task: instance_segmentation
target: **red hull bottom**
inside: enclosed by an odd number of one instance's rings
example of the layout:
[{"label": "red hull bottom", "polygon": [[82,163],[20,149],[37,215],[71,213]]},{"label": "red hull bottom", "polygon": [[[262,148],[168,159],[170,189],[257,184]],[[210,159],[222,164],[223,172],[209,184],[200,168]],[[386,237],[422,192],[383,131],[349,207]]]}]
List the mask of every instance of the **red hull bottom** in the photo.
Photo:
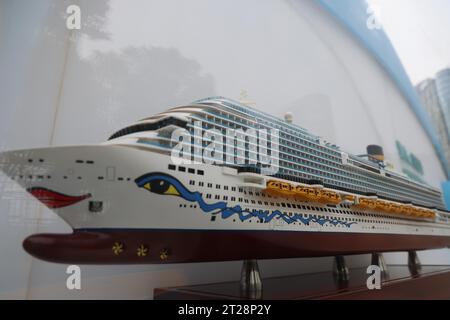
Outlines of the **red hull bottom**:
[{"label": "red hull bottom", "polygon": [[161,230],[97,230],[95,231],[76,231],[71,234],[39,234],[28,237],[23,244],[25,250],[34,257],[51,262],[81,264],[139,264],[196,262],[259,259],[268,259],[346,255],[379,252],[420,250],[450,247],[450,237],[406,235],[343,233],[268,231],[241,231]]}]

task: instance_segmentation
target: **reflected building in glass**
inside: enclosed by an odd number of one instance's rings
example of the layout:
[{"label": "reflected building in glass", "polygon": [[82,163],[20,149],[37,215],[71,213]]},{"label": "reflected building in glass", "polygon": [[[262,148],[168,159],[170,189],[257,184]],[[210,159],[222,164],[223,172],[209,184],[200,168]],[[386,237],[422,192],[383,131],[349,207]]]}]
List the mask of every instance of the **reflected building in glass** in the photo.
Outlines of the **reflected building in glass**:
[{"label": "reflected building in glass", "polygon": [[444,118],[448,128],[450,128],[450,67],[437,73],[436,78],[436,86],[437,92],[441,106]]},{"label": "reflected building in glass", "polygon": [[438,72],[435,79],[427,79],[423,81],[416,86],[417,91],[428,113],[439,136],[440,141],[447,160],[450,161],[450,68]]}]

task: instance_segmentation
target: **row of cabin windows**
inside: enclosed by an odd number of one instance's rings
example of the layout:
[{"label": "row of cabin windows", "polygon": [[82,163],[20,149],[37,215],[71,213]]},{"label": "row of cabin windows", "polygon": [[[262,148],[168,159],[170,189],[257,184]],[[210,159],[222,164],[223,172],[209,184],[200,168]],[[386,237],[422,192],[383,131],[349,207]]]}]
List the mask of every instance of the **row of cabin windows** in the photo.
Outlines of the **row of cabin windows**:
[{"label": "row of cabin windows", "polygon": [[[263,193],[257,192],[248,191],[241,189],[243,188],[239,188],[239,192],[250,195],[251,196],[255,195],[256,196],[266,197],[273,198],[269,195],[267,195]],[[224,185],[222,190],[227,190],[236,191],[236,187],[231,187]],[[214,185],[211,183],[207,183],[207,187],[212,189]],[[220,190],[222,186],[219,184],[215,184],[215,188]],[[290,208],[292,206],[288,203],[284,204],[285,203],[281,203],[282,206],[286,206]],[[199,183],[198,181],[198,186],[202,187],[204,186],[204,182],[200,181]],[[196,183],[194,180],[190,180],[189,183],[191,185],[195,185]],[[263,204],[261,203],[260,203],[258,204]]]},{"label": "row of cabin windows", "polygon": [[12,179],[30,179],[30,180],[35,178],[40,180],[45,179],[49,179],[53,178],[49,175],[48,176],[40,175],[36,176],[30,175],[20,175],[12,177]]},{"label": "row of cabin windows", "polygon": [[337,164],[341,162],[341,157],[336,157],[330,156],[325,153],[314,151],[316,150],[312,149],[286,141],[287,147],[281,145],[279,150],[290,154],[295,153],[296,155],[300,155],[309,159],[316,160],[320,162],[327,163],[331,165]]},{"label": "row of cabin windows", "polygon": [[[282,132],[289,132],[290,134],[302,137],[304,139],[304,143],[308,145],[315,146],[319,146],[315,143],[309,142],[311,138],[300,132],[300,130],[293,130],[286,127],[286,123],[283,123],[279,120],[275,118],[270,118],[263,114],[253,112],[247,109],[242,108],[238,106],[230,104],[226,102],[220,102],[232,108],[240,111],[257,118],[258,122],[266,124],[269,128],[273,127],[281,131],[280,136],[287,134]],[[211,113],[216,113],[220,115],[226,116],[229,114],[226,112],[215,112],[211,111]],[[330,149],[326,151],[332,152]],[[294,136],[290,137],[295,138]]]},{"label": "row of cabin windows", "polygon": [[[37,161],[41,163],[45,162],[44,161],[44,159],[38,159]],[[28,159],[28,162],[31,163],[35,160],[34,159],[30,159],[32,158]]]},{"label": "row of cabin windows", "polygon": [[[183,208],[187,208],[187,205],[185,204],[179,204],[179,207],[181,208],[185,207]],[[197,208],[197,205],[191,205],[193,204],[189,205],[190,208]]]},{"label": "row of cabin windows", "polygon": [[[238,125],[216,117],[217,116],[201,115],[199,116],[193,116],[197,120],[204,120],[213,122],[214,124],[204,124],[204,127],[209,128],[213,128],[215,124],[223,125],[227,127],[234,128],[244,128],[248,127],[256,129],[269,129],[273,126],[273,122],[261,121],[267,124],[267,127],[261,125],[256,123],[249,123],[243,118]],[[296,141],[304,145],[309,146],[316,149],[311,149],[315,154],[319,155],[323,154],[328,158],[332,159],[333,155],[336,160],[340,158],[340,153],[333,151],[321,146],[316,142],[309,142],[306,137],[307,136],[302,135],[306,140],[295,138],[293,135],[289,138],[287,134],[282,132],[280,135],[282,137],[286,137],[290,141]],[[228,112],[223,114],[218,114],[219,116],[223,116],[230,119]],[[279,127],[285,131],[287,131],[285,127]],[[217,112],[210,111],[213,114],[217,114]],[[231,119],[233,121],[237,120]]]},{"label": "row of cabin windows", "polygon": [[[35,175],[37,176],[30,175],[26,176],[22,175],[18,175],[20,176],[16,176],[12,178],[17,179],[33,179],[35,178],[39,180],[46,179],[50,179],[53,178],[49,175],[46,176],[42,175]],[[122,177],[118,177],[117,180],[120,181],[130,181],[131,179],[132,178],[126,177],[127,178]],[[101,180],[102,180],[106,179],[102,176],[100,176],[96,179]],[[67,176],[63,176],[64,181],[70,178]],[[76,179],[81,180],[82,180],[82,178],[81,176],[77,176]]]},{"label": "row of cabin windows", "polygon": [[358,185],[367,187],[368,189],[372,189],[373,187],[364,182],[369,182],[376,185],[377,192],[386,196],[391,196],[392,194],[396,195],[400,197],[410,197],[412,192],[414,197],[418,199],[422,199],[426,203],[428,201],[427,197],[422,195],[422,193],[415,191],[409,190],[405,190],[405,187],[394,186],[393,183],[388,182],[379,180],[369,176],[364,176],[357,172],[353,168],[351,171],[357,174],[350,174],[348,175],[358,180],[352,182]]},{"label": "row of cabin windows", "polygon": [[87,161],[83,160],[77,160],[74,162],[82,164],[83,163],[90,164],[94,164],[94,161],[90,160],[85,160]]},{"label": "row of cabin windows", "polygon": [[310,152],[316,155],[319,155],[328,159],[338,161],[340,158],[340,154],[338,153],[333,152],[329,152],[329,150],[325,150],[328,152],[322,151],[317,151],[324,148],[320,146],[320,145],[316,143],[312,143],[304,140],[302,141],[297,140],[296,138],[290,135],[288,135],[284,133],[280,133],[280,138],[286,139],[288,141],[296,141],[298,144],[299,142],[298,146],[308,150]]},{"label": "row of cabin windows", "polygon": [[[259,113],[252,112],[247,109],[222,101],[220,102],[224,104],[233,109],[238,110],[247,114],[255,116],[258,120],[257,119],[258,123],[267,125],[270,128],[274,127],[280,130],[280,136],[285,137],[292,141],[295,141],[304,145],[310,146],[321,151],[332,155],[339,159],[340,153],[328,147],[321,146],[317,141],[313,141],[313,137],[307,136],[300,130],[296,128],[295,130],[288,127],[283,123],[277,119],[270,118],[263,114]],[[217,114],[226,117],[235,121],[238,120],[236,117],[231,118],[230,112],[224,112],[210,111],[211,114]],[[248,124],[247,120],[240,118],[240,122]],[[253,126],[254,124],[253,120],[252,122]],[[211,116],[211,120],[213,119]]]},{"label": "row of cabin windows", "polygon": [[[324,158],[332,160],[336,162],[340,162],[340,154],[337,154],[337,156],[330,155],[330,154],[325,152],[319,151],[316,150],[322,147],[318,146],[315,146],[312,144],[305,141],[304,143],[309,146],[314,147],[317,149],[308,148],[303,145],[297,145],[300,149],[304,150],[314,155],[320,156]],[[218,130],[223,133],[221,134],[226,134],[226,129],[217,126],[217,124],[221,124],[224,125],[221,120],[217,120],[216,119],[215,124],[211,124],[203,123],[203,128],[201,129],[214,129]],[[294,144],[290,142],[286,142],[286,145],[293,146]],[[279,147],[282,151],[286,149],[287,148]],[[227,125],[225,126],[233,128],[233,126]],[[314,158],[314,157],[307,155],[307,157],[309,157]],[[199,120],[201,119],[197,119],[195,120]],[[242,141],[245,143],[247,142]]]},{"label": "row of cabin windows", "polygon": [[[325,167],[320,165],[316,165],[317,168],[323,170],[330,170],[328,171],[321,171],[316,169],[305,167],[301,165],[292,164],[284,161],[280,161],[280,165],[283,167],[288,168],[295,170],[302,170],[302,172],[310,173],[322,177],[326,177],[331,179],[340,180],[337,183],[339,185],[345,186],[346,188],[359,187],[357,186],[368,188],[366,189],[372,190],[373,186],[368,183],[366,183],[361,180],[357,180],[344,176],[331,173],[330,172],[338,173],[346,175],[347,174],[343,171],[335,169],[329,169]],[[378,181],[372,181],[372,183],[375,183],[377,191],[380,193],[384,192],[386,195],[390,193],[399,194],[393,190],[383,187],[379,184],[386,185],[385,183]],[[304,177],[308,177],[308,175],[303,173],[298,174],[298,172],[282,169],[280,171],[291,174],[295,174]],[[310,165],[315,165],[307,161],[302,161]],[[336,183],[330,180],[324,179],[328,182],[336,184]],[[369,181],[367,178],[363,180]]]},{"label": "row of cabin windows", "polygon": [[[390,188],[390,185],[385,183],[381,182],[385,186],[384,188],[380,186],[378,188],[382,191],[386,193],[386,194],[394,192],[396,194],[398,194],[394,191],[386,188],[388,185]],[[305,144],[309,146],[314,147],[317,149],[325,151],[325,150],[330,151],[323,147],[319,145],[315,145],[314,143],[308,142],[305,141],[304,145]],[[341,177],[342,178],[348,182],[358,183],[357,184],[363,187],[370,188],[369,184],[364,183],[359,182],[361,181],[351,181],[350,179]],[[309,150],[308,149],[308,148],[302,147],[306,150],[311,151],[313,154],[320,155],[322,154],[313,149]],[[339,160],[339,158],[340,154],[334,151],[331,153],[334,153],[337,160]],[[355,174],[349,174],[347,175],[353,178],[357,178]],[[350,185],[342,183],[339,183],[339,185],[349,187]],[[294,146],[296,144],[290,142],[286,145]],[[340,173],[339,170],[334,169],[333,172],[338,173]],[[331,163],[328,161],[323,161],[326,163]],[[367,178],[363,180],[369,181],[369,179]],[[287,136],[282,134],[282,136],[287,137]],[[331,159],[333,158],[331,157],[326,157]],[[297,138],[293,140],[297,141]],[[313,157],[309,157],[313,159],[315,158]],[[325,169],[323,166],[321,169]]]},{"label": "row of cabin windows", "polygon": [[[333,181],[328,179],[324,179],[324,182],[342,187],[349,189],[355,189],[361,191],[368,191],[378,192],[380,195],[389,196],[395,195],[400,198],[403,197],[408,197],[409,194],[405,193],[405,191],[398,192],[397,190],[392,189],[384,188],[378,185],[376,186],[376,190],[370,184],[357,180],[353,181],[347,178],[342,177],[331,174],[326,175],[335,179],[345,180],[354,184]],[[308,172],[322,176],[320,172],[316,170],[307,168],[303,168],[304,172]],[[289,170],[284,169],[280,169],[280,172],[287,174],[295,174],[296,172]],[[426,203],[429,199],[419,195],[416,198]],[[300,176],[305,177],[311,177],[306,174],[300,174]],[[282,165],[287,164],[281,160],[280,163]],[[384,185],[388,184],[382,183]]]},{"label": "row of cabin windows", "polygon": [[[390,223],[389,221],[377,220],[365,219],[355,218],[351,218],[343,217],[345,218],[341,218],[338,220],[349,222],[358,222],[371,223],[390,224],[397,224],[395,223]],[[314,215],[297,213],[287,212],[283,212],[284,214],[289,216],[291,217],[295,215],[297,215],[301,217],[312,217],[318,219],[322,218],[329,219],[335,219],[335,217],[320,215]]]},{"label": "row of cabin windows", "polygon": [[[374,190],[372,186],[368,182],[376,183],[377,184],[376,188],[379,193],[385,195],[394,194],[398,196],[401,196],[403,192],[400,193],[387,187],[393,187],[389,184],[384,182],[378,181],[374,181],[373,179],[355,174],[348,173],[344,171],[336,169],[330,169],[325,167],[321,165],[318,165],[318,168],[324,170],[329,170],[332,172],[337,173],[344,174],[344,176],[333,174],[328,173],[330,172],[321,172],[321,171],[309,168],[306,168],[300,165],[295,165],[282,161],[281,162],[282,166],[296,170],[301,170],[308,173],[316,174],[320,176],[326,176],[330,178],[342,180],[345,182],[339,182],[336,184],[343,187],[350,188],[355,187],[355,185],[370,190]],[[180,166],[178,171],[186,172],[186,167]],[[187,168],[188,172],[195,174],[195,170],[192,168]],[[172,165],[169,165],[169,169],[176,170],[176,166]],[[280,169],[284,172],[289,173],[289,170]],[[306,163],[311,164],[308,160],[301,161]],[[428,199],[418,196],[424,201]],[[307,177],[307,174],[300,174],[303,176]],[[327,182],[333,183],[333,182],[326,179]],[[319,159],[314,157],[309,157],[313,159]],[[286,158],[282,154],[281,158]],[[359,176],[359,179],[355,179]],[[288,158],[293,158],[288,156]]]},{"label": "row of cabin windows", "polygon": [[[120,181],[129,181],[132,179],[129,177],[117,177],[117,180]],[[97,180],[98,179],[99,180],[103,180],[106,178],[103,176],[98,176]],[[64,179],[67,179],[66,175],[65,177],[64,175]]]},{"label": "row of cabin windows", "polygon": [[[343,218],[342,221],[351,222],[371,223],[375,223],[387,225],[400,225],[403,223],[391,221],[376,220],[372,220],[355,218]],[[294,214],[299,216],[300,217],[308,218],[311,217],[317,219],[333,219],[333,217],[321,215],[316,215],[306,214],[287,212],[282,212],[286,215],[290,216],[290,217],[294,216]],[[259,219],[255,217],[257,223],[262,223],[265,221],[261,218],[259,218]],[[211,217],[211,221],[216,221],[216,216],[214,215],[212,216]],[[246,221],[250,223],[252,223],[251,219],[250,219]],[[236,222],[235,218],[232,222]],[[306,223],[307,226],[310,223]],[[249,210],[248,208],[245,210]],[[296,224],[295,222],[292,224]],[[372,226],[373,228],[376,226]]]},{"label": "row of cabin windows", "polygon": [[[187,168],[183,166],[178,166],[178,171],[181,172],[187,172],[191,174],[195,174],[197,172],[198,175],[204,175],[204,170],[201,170],[197,169],[197,171],[193,168]],[[168,167],[168,169],[173,171],[177,170],[177,166],[172,164],[169,164]]]},{"label": "row of cabin windows", "polygon": [[[250,199],[245,199],[241,197],[237,198],[234,196],[230,197],[224,194],[221,199],[226,201],[229,199],[232,201],[236,201],[240,202],[263,205],[269,206],[267,205],[289,208],[294,208],[305,210],[312,210],[316,211],[337,213],[346,214],[357,214],[363,216],[369,217],[388,218],[393,218],[388,216],[361,212],[357,212],[339,209],[335,208],[319,207],[311,206],[285,202],[272,202]],[[250,191],[248,192],[239,187],[239,191],[252,196],[267,196],[263,193]],[[217,194],[215,196],[209,193],[205,195],[207,199],[213,199],[220,200],[221,196]],[[208,182],[207,187],[212,188],[213,184]],[[189,185],[195,185],[195,181],[191,180]],[[216,184],[216,189],[220,189],[221,185]],[[232,191],[236,191],[236,187],[231,187]],[[228,186],[224,186],[224,190],[228,190]],[[199,182],[199,186],[201,184],[203,187],[203,182]],[[345,207],[350,208],[349,204],[344,206]]]},{"label": "row of cabin windows", "polygon": [[[271,197],[270,195],[266,195],[263,193],[256,192],[254,193],[251,191],[249,191],[248,194],[252,196],[254,195],[259,196],[272,198]],[[239,187],[239,192],[243,192],[245,195],[248,192]],[[211,183],[207,183],[207,187],[210,188],[214,187],[213,186],[213,184]],[[194,180],[190,180],[189,184],[191,185],[195,185],[195,181]],[[202,187],[204,186],[204,182],[200,182],[202,181],[198,182],[198,185]],[[221,185],[220,184],[216,184],[215,187],[217,189],[221,189]],[[225,190],[229,190],[230,188],[229,186],[224,185],[223,188]],[[232,191],[236,191],[236,187],[231,187],[231,192]],[[290,208],[290,204],[286,202],[286,206]],[[218,199],[216,196],[215,199]],[[284,205],[282,204],[281,204],[282,206]],[[258,203],[261,204],[263,203]]]},{"label": "row of cabin windows", "polygon": [[[231,191],[236,191],[237,188],[233,186],[233,187],[229,188],[231,187],[225,185],[224,187],[223,185],[223,190],[225,190],[227,191],[231,189]],[[194,180],[190,180],[189,183],[189,185],[195,185],[196,182]],[[204,182],[200,181],[198,182],[198,186],[202,187],[204,186]],[[215,184],[215,188],[217,189],[221,189],[222,186],[219,184]],[[207,187],[209,188],[213,188],[213,184],[211,183],[207,183]],[[239,190],[241,192],[243,191],[240,187]]]},{"label": "row of cabin windows", "polygon": [[[373,179],[353,173],[353,174],[339,169],[341,169],[339,165],[337,169],[331,169],[319,164],[317,168],[324,170],[328,170],[334,173],[341,174],[340,176],[333,174],[326,173],[326,176],[336,179],[344,180],[345,182],[352,183],[357,185],[371,189],[371,185],[367,183],[363,182],[364,181],[375,183],[378,191],[385,192],[385,194],[392,193],[399,194],[393,190],[386,188],[388,187],[392,187],[391,185],[385,182],[373,180]],[[281,161],[281,164],[286,167],[293,169],[300,170],[314,174],[323,175],[320,171],[313,169],[309,168],[305,168],[300,165],[296,165]],[[307,156],[307,158],[317,160],[322,163],[326,162],[330,164],[332,163],[328,161],[321,161],[319,158],[311,156]],[[298,159],[302,164],[302,162],[310,165],[316,165],[306,160]],[[281,158],[292,160],[294,159],[294,157],[281,155]],[[350,187],[352,186],[349,184],[340,182],[339,185]],[[282,147],[281,150],[287,150],[287,148]]]},{"label": "row of cabin windows", "polygon": [[[349,214],[357,214],[363,216],[371,217],[386,218],[393,218],[391,217],[382,215],[378,215],[360,212],[354,212],[345,210],[320,207],[309,206],[301,205],[286,203],[278,203],[263,201],[258,200],[238,198],[238,202],[250,203],[254,204],[258,203],[260,205],[267,205],[282,207],[294,208],[305,210],[312,210],[317,211],[334,213]],[[206,199],[212,199],[214,195],[210,194],[206,194]],[[222,200],[228,200],[230,196],[222,196]],[[220,200],[220,195],[215,195],[213,199]],[[230,201],[236,201],[236,197],[230,197]]]}]

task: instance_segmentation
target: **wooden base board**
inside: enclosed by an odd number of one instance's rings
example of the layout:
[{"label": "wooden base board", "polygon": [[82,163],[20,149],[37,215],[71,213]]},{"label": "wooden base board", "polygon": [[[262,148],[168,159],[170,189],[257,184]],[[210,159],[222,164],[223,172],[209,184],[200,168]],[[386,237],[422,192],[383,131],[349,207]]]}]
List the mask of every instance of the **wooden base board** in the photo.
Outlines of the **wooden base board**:
[{"label": "wooden base board", "polygon": [[263,279],[263,289],[261,295],[251,297],[240,292],[239,281],[169,288],[156,288],[153,295],[156,300],[186,299],[195,300],[200,299],[231,300],[242,299],[289,300],[314,299],[322,300],[337,299],[353,300],[362,299],[450,299],[450,266],[422,266],[421,272],[412,275],[407,266],[399,265],[388,265],[388,276],[382,281],[380,290],[368,290],[366,283],[369,276],[364,268],[350,269],[350,277],[348,282],[338,282],[331,272],[324,272],[280,277]]}]

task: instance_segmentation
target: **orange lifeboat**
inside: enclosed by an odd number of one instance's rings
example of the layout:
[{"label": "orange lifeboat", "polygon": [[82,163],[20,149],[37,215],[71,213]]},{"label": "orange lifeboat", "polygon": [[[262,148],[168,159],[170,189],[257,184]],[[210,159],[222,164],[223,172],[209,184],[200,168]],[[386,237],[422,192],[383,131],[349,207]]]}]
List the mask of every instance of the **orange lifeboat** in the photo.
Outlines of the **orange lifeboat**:
[{"label": "orange lifeboat", "polygon": [[320,198],[320,190],[315,189],[311,188],[308,188],[307,191],[307,199],[312,202],[319,202]]},{"label": "orange lifeboat", "polygon": [[335,205],[340,203],[341,202],[341,198],[339,194],[335,192],[327,190],[319,190],[318,197],[319,195],[319,201],[320,203],[329,204],[333,204]]},{"label": "orange lifeboat", "polygon": [[404,215],[411,216],[414,214],[414,208],[412,206],[408,205],[402,205],[401,207],[401,211],[400,213]]},{"label": "orange lifeboat", "polygon": [[402,212],[402,206],[398,204],[393,204],[391,205],[392,211],[390,212],[397,214],[401,214]]},{"label": "orange lifeboat", "polygon": [[375,209],[380,211],[383,212],[388,212],[390,208],[390,204],[388,202],[381,200],[376,200],[375,203]]},{"label": "orange lifeboat", "polygon": [[356,198],[354,195],[350,195],[344,194],[346,195],[342,195],[342,199],[343,201],[347,201],[354,202]]},{"label": "orange lifeboat", "polygon": [[294,197],[299,200],[302,201],[308,200],[308,188],[307,188],[303,186],[297,186],[295,189],[295,193]]},{"label": "orange lifeboat", "polygon": [[295,193],[295,187],[292,185],[288,183],[281,183],[281,190],[282,196],[287,197],[294,197]]},{"label": "orange lifeboat", "polygon": [[359,198],[359,201],[358,208],[365,209],[375,210],[377,205],[376,200],[371,199],[367,198]]},{"label": "orange lifeboat", "polygon": [[282,194],[281,191],[281,182],[273,180],[269,180],[266,185],[266,189],[263,191],[267,194],[276,197],[280,196]]}]

